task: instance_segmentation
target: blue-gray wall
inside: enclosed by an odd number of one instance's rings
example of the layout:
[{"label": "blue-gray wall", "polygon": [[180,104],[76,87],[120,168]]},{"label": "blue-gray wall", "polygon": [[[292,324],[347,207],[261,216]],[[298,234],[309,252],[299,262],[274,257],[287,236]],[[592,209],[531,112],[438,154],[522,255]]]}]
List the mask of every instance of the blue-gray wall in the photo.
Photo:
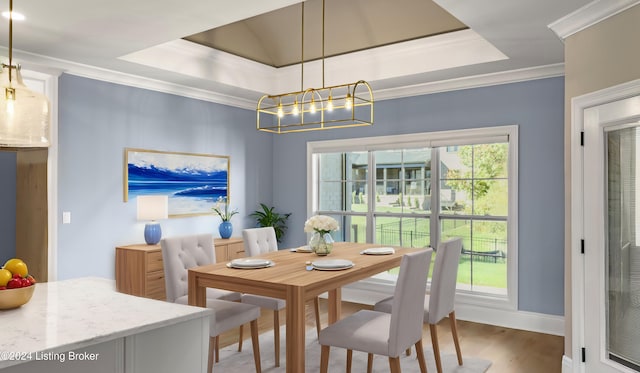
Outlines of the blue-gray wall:
[{"label": "blue-gray wall", "polygon": [[[237,236],[241,228],[253,226],[254,222],[247,215],[258,207],[258,201],[275,205],[278,211],[293,212],[283,247],[299,246],[306,241],[302,226],[306,218],[306,141],[363,137],[517,124],[520,130],[519,161],[519,310],[563,315],[564,283],[563,109],[564,85],[562,77],[376,102],[374,127],[292,134],[276,136],[255,131],[255,112],[176,96],[70,76],[62,75],[59,88],[59,216],[65,211],[72,211],[72,224],[59,226],[58,271],[60,279],[90,275],[114,277],[114,246],[142,242],[143,223],[135,221],[135,201],[126,203],[122,201],[124,147],[172,151],[231,155],[231,197],[242,214],[233,218]],[[217,234],[217,220],[209,216],[165,220],[161,222],[165,236],[209,232]]]},{"label": "blue-gray wall", "polygon": [[[123,183],[124,149],[129,147],[165,151],[226,155],[230,156],[230,195],[232,206],[242,212],[231,220],[235,227],[234,236],[241,235],[241,228],[254,226],[255,222],[246,215],[259,207],[259,202],[271,203],[273,182],[271,172],[272,141],[269,135],[255,131],[255,113],[250,111],[182,97],[67,75],[62,75],[59,82],[59,113],[58,278],[63,279],[90,275],[115,278],[115,247],[121,245],[143,243],[144,222],[137,222],[135,200],[123,203]],[[220,220],[212,215],[184,218],[176,218],[160,221],[164,236],[206,233],[218,235],[217,228]],[[62,211],[71,211],[71,224],[62,224]]]},{"label": "blue-gray wall", "polygon": [[6,260],[15,257],[16,253],[16,158],[16,153],[12,151],[0,151],[0,246],[0,266],[4,264]]},{"label": "blue-gray wall", "polygon": [[558,315],[563,315],[564,291],[564,178],[563,163],[564,79],[560,77],[546,79],[377,102],[375,106],[375,125],[369,127],[284,135],[274,137],[274,182],[274,205],[293,213],[285,246],[298,246],[305,242],[303,226],[306,215],[306,141],[390,135],[517,124],[519,128],[519,190],[518,194],[519,212],[519,252],[519,310]]}]

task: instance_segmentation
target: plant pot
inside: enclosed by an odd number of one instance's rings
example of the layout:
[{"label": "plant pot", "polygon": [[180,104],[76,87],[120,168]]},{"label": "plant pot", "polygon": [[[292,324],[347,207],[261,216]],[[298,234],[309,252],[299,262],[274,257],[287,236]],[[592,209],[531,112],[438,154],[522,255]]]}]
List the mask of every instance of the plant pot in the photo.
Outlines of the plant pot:
[{"label": "plant pot", "polygon": [[223,221],[219,226],[219,233],[221,237],[222,238],[227,239],[232,236],[233,229],[233,225],[228,221]]}]

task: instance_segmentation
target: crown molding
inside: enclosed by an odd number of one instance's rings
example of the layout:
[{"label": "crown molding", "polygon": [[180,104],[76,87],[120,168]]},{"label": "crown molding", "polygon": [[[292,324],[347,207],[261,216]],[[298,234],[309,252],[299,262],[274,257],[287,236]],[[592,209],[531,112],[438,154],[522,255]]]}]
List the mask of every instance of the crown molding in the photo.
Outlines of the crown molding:
[{"label": "crown molding", "polygon": [[572,35],[596,24],[612,16],[640,3],[640,0],[596,0],[548,25],[549,28],[553,31],[563,40]]},{"label": "crown molding", "polygon": [[76,67],[66,70],[65,73],[72,75],[113,83],[128,86],[181,96],[224,105],[247,109],[255,110],[256,104],[255,100],[250,100],[209,90],[191,87],[145,77],[87,66],[83,66],[80,68]]},{"label": "crown molding", "polygon": [[[256,101],[208,90],[177,84],[141,76],[74,62],[26,52],[14,50],[14,59],[19,60],[23,68],[29,71],[58,76],[64,73],[71,75],[117,84],[177,95],[190,98],[236,107],[254,110],[256,106]],[[7,48],[0,48],[6,54]]]},{"label": "crown molding", "polygon": [[421,95],[445,92],[466,89],[476,88],[534,80],[549,78],[553,77],[564,76],[564,63],[543,66],[486,74],[472,76],[426,83],[396,88],[376,90],[374,90],[375,101],[401,98]]},{"label": "crown molding", "polygon": [[[34,71],[43,71],[43,66],[47,66],[47,70],[53,70],[62,73],[118,84],[176,95],[230,106],[254,111],[257,105],[255,100],[187,86],[87,65],[21,52],[17,55],[23,64],[24,68]],[[387,89],[374,89],[375,100],[378,101],[458,90],[505,84],[555,77],[564,75],[564,64],[554,64],[550,65],[458,78]]]}]

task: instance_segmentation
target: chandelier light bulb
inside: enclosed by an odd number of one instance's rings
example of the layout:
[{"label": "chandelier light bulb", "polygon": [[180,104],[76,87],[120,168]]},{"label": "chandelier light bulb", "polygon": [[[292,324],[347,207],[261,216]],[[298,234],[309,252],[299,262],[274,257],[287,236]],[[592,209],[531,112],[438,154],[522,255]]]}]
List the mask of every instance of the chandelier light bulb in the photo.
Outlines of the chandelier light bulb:
[{"label": "chandelier light bulb", "polygon": [[345,99],[345,109],[350,110],[352,109],[353,103],[353,99],[350,93],[348,93],[346,98]]},{"label": "chandelier light bulb", "polygon": [[332,97],[333,96],[329,95],[327,103],[327,111],[332,112],[334,107]]},{"label": "chandelier light bulb", "polygon": [[282,103],[279,103],[277,111],[277,115],[280,119],[281,118],[285,115],[284,114],[282,106]]},{"label": "chandelier light bulb", "polygon": [[298,103],[297,98],[294,103],[293,109],[292,110],[292,114],[295,116],[297,116],[299,113]]},{"label": "chandelier light bulb", "polygon": [[14,100],[7,100],[6,105],[6,110],[7,114],[11,117],[13,117],[14,113]]},{"label": "chandelier light bulb", "polygon": [[316,107],[314,99],[312,98],[311,102],[309,106],[309,109],[310,113],[315,114],[316,112]]}]

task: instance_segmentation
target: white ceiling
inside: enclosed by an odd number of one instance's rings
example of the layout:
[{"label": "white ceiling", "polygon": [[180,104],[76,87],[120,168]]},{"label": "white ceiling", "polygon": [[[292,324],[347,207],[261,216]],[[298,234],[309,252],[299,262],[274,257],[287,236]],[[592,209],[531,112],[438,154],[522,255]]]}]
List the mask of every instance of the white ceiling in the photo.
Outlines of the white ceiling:
[{"label": "white ceiling", "polygon": [[[180,38],[297,3],[299,0],[206,0],[183,0],[179,2],[166,0],[17,0],[13,8],[28,17],[24,22],[14,22],[14,61],[22,64],[25,69],[46,72],[62,72],[142,86],[244,107],[255,107],[255,100],[265,93],[276,94],[300,89],[300,70],[298,65],[278,69],[207,48]],[[561,75],[564,52],[563,42],[548,25],[588,4],[591,0],[435,0],[435,2],[471,29],[363,51],[326,59],[327,85],[367,80],[371,84],[379,98],[392,97],[394,91],[411,92],[412,87],[436,86],[444,82],[456,82],[470,77],[489,76],[506,72],[533,72],[548,76]],[[321,68],[319,63],[305,63],[305,86],[321,86]],[[0,44],[6,56],[8,41],[8,22],[3,18],[0,28]],[[0,9],[8,9],[8,1]]]}]

